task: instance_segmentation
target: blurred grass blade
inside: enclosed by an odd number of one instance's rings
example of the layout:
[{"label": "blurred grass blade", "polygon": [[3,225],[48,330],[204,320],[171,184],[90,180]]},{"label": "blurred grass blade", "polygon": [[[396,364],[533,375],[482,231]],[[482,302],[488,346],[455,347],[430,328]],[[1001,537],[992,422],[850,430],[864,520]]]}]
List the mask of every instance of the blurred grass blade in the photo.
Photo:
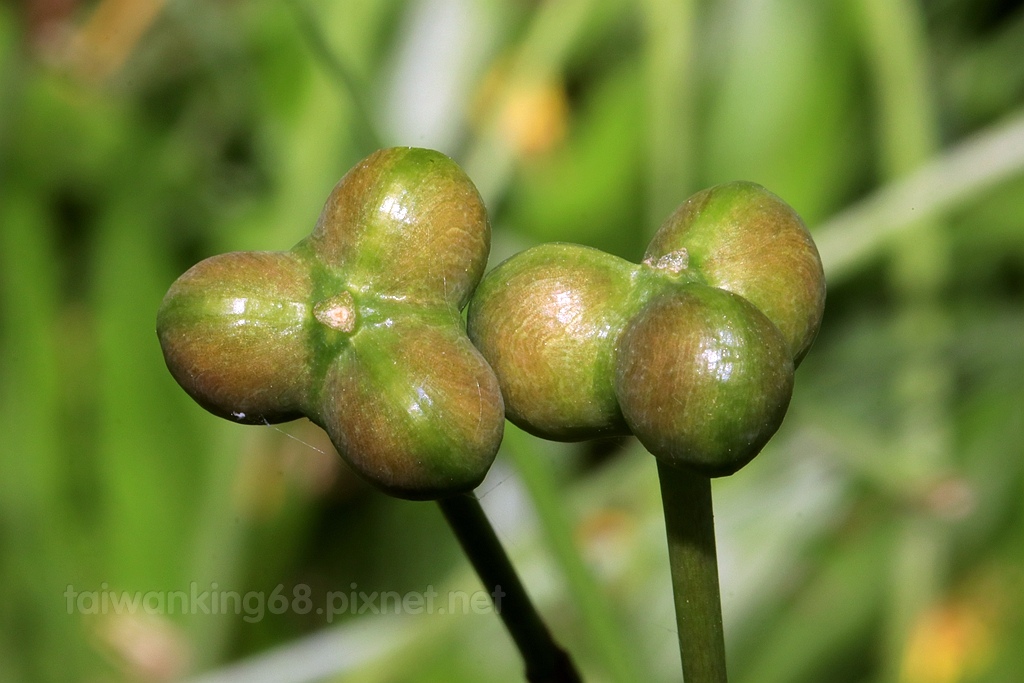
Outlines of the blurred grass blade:
[{"label": "blurred grass blade", "polygon": [[1007,122],[974,135],[926,164],[908,176],[884,186],[867,197],[824,223],[814,233],[827,276],[832,283],[838,282],[852,274],[853,270],[879,254],[888,247],[892,239],[921,220],[937,216],[961,205],[1003,182],[1024,173],[1024,113],[1019,113]]},{"label": "blurred grass blade", "polygon": [[93,11],[82,30],[79,38],[81,54],[76,67],[82,75],[97,82],[104,82],[119,71],[130,57],[150,27],[157,19],[164,5],[164,0],[103,0]]},{"label": "blurred grass blade", "polygon": [[329,677],[352,673],[376,660],[395,655],[411,641],[415,619],[396,617],[368,620],[321,631],[242,662],[189,680],[184,683],[313,683]]},{"label": "blurred grass blade", "polygon": [[648,135],[647,146],[649,165],[647,226],[649,235],[667,218],[679,203],[693,191],[693,134],[695,106],[693,65],[695,0],[646,0],[643,4],[646,33],[646,86],[648,117],[647,121]]},{"label": "blurred grass blade", "polygon": [[[896,455],[912,475],[908,485],[915,488],[927,485],[928,480],[951,466],[952,440],[950,406],[954,378],[946,353],[952,327],[941,298],[950,272],[949,237],[936,217],[919,219],[894,240],[889,275],[899,303],[896,313],[899,352],[903,361],[890,386],[897,405]],[[879,129],[879,160],[884,176],[896,179],[913,170],[936,151],[938,113],[929,78],[927,41],[923,13],[915,0],[861,0],[857,5],[862,35],[875,86]],[[883,680],[897,681],[903,656],[915,623],[942,596],[949,573],[949,539],[942,526],[925,514],[909,509],[897,517],[902,537],[892,557],[884,629]]]},{"label": "blurred grass blade", "polygon": [[109,548],[107,579],[115,589],[168,590],[185,584],[185,560],[181,549],[187,547],[196,521],[197,479],[205,474],[201,463],[206,451],[197,447],[196,431],[180,429],[186,400],[165,371],[155,332],[155,315],[166,286],[161,248],[156,240],[161,233],[149,227],[160,221],[159,201],[154,201],[149,183],[124,181],[125,193],[114,201],[101,219],[94,255],[96,323],[101,382],[97,388],[98,406],[97,425],[99,445],[97,454],[105,488],[104,520]]},{"label": "blurred grass blade", "polygon": [[579,611],[589,644],[595,654],[603,663],[609,680],[621,683],[653,680],[654,676],[645,663],[640,661],[631,645],[631,636],[621,625],[605,595],[605,591],[585,562],[574,540],[573,529],[564,505],[564,496],[559,494],[554,476],[544,454],[536,452],[543,442],[508,424],[503,444],[514,462],[538,515],[544,540],[564,575],[573,604]]},{"label": "blurred grass blade", "polygon": [[288,4],[292,9],[300,29],[305,36],[313,54],[323,66],[334,83],[347,94],[356,112],[356,120],[360,130],[357,142],[364,155],[386,146],[375,122],[377,118],[369,95],[370,91],[368,83],[359,78],[354,70],[330,45],[324,33],[320,28],[319,21],[305,0],[290,0]]},{"label": "blurred grass blade", "polygon": [[76,516],[68,504],[67,449],[60,427],[63,416],[60,354],[58,344],[60,319],[58,258],[43,200],[39,195],[13,183],[5,183],[0,200],[0,409],[6,427],[0,461],[0,573],[4,578],[0,592],[4,607],[0,612],[0,634],[18,650],[19,658],[1,667],[16,672],[19,663],[27,665],[23,680],[60,681],[61,664],[51,655],[54,650],[62,650],[73,667],[80,654],[80,641],[69,636],[77,624],[69,619],[62,596],[66,586],[86,567],[69,555]]},{"label": "blurred grass blade", "polygon": [[483,126],[473,144],[466,152],[463,166],[476,185],[487,207],[497,206],[509,183],[516,163],[515,153],[505,136],[501,123],[503,110],[522,86],[542,82],[559,75],[572,46],[579,39],[595,0],[552,0],[538,6],[525,35],[514,55],[511,68],[501,90],[494,99],[494,107],[485,115]]},{"label": "blurred grass blade", "polygon": [[872,526],[864,529],[841,541],[813,563],[817,574],[795,595],[780,599],[774,619],[762,625],[756,651],[734,674],[736,683],[792,683],[800,681],[849,680],[833,674],[834,663],[845,655],[851,643],[858,642],[870,629],[884,602],[886,560],[893,548],[892,535],[885,526]]}]

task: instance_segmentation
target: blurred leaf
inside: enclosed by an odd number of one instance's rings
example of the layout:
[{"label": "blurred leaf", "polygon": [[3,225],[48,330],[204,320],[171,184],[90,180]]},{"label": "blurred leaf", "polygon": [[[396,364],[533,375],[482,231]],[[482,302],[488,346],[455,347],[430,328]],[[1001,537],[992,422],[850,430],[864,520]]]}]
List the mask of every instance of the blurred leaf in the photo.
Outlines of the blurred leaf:
[{"label": "blurred leaf", "polygon": [[70,623],[62,596],[68,584],[88,574],[87,563],[67,553],[75,547],[75,511],[67,504],[69,459],[74,455],[74,444],[66,442],[60,428],[64,412],[60,397],[57,259],[48,218],[37,194],[13,183],[6,186],[0,202],[0,317],[0,409],[9,426],[0,459],[0,569],[6,577],[2,590],[5,606],[2,619],[3,636],[20,654],[9,666],[12,673],[20,669],[25,680],[60,681],[60,667],[49,654],[62,647],[72,662],[81,662],[81,642],[69,638]]},{"label": "blurred leaf", "polygon": [[562,148],[523,167],[519,181],[511,188],[507,220],[516,230],[538,241],[560,241],[580,243],[635,259],[643,253],[645,236],[637,177],[640,173],[642,116],[634,104],[643,96],[643,85],[635,66],[615,70],[602,79],[576,113],[569,138]]},{"label": "blurred leaf", "polygon": [[889,530],[872,526],[855,529],[823,551],[823,555],[813,561],[812,575],[793,596],[775,596],[770,613],[772,617],[760,622],[747,637],[758,639],[754,655],[736,670],[736,680],[760,683],[791,683],[827,680],[836,682],[858,680],[856,671],[846,671],[834,663],[843,661],[852,645],[870,634],[872,620],[877,617],[884,601],[887,566],[886,558],[891,552],[893,539]]},{"label": "blurred leaf", "polygon": [[705,169],[700,181],[709,185],[736,179],[756,181],[785,198],[810,225],[820,221],[861,176],[862,132],[856,116],[857,91],[850,42],[838,12],[828,10],[832,5],[800,0],[767,0],[749,3],[735,0],[721,4],[715,28],[719,35],[703,49],[716,52],[704,59],[714,67],[706,70],[705,138],[701,150]]}]

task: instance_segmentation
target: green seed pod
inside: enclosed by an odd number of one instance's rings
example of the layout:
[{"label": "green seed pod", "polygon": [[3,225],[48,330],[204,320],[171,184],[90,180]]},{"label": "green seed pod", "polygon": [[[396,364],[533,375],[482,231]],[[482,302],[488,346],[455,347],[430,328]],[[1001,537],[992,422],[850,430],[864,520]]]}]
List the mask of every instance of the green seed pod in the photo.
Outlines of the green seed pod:
[{"label": "green seed pod", "polygon": [[334,188],[307,243],[324,264],[344,272],[346,282],[353,292],[364,292],[425,303],[446,303],[460,310],[464,308],[484,272],[490,247],[490,233],[485,207],[474,185],[460,168],[441,153],[421,149],[405,148],[380,151],[356,165]]},{"label": "green seed pod", "polygon": [[332,192],[312,235],[287,252],[226,254],[207,259],[191,269],[170,288],[158,315],[158,334],[170,372],[194,399],[213,413],[243,423],[271,423],[305,416],[325,428],[340,453],[365,478],[392,495],[413,499],[442,497],[474,488],[485,476],[501,442],[504,422],[503,402],[494,372],[467,338],[460,313],[483,273],[489,249],[489,227],[482,201],[468,177],[448,157],[428,150],[397,148],[376,152],[347,173]]},{"label": "green seed pod", "polygon": [[299,418],[307,406],[303,389],[307,381],[313,351],[308,342],[310,319],[308,296],[312,285],[307,262],[291,252],[238,252],[213,256],[192,267],[171,286],[158,313],[157,330],[168,368],[181,386],[204,408],[222,417],[249,424],[275,423]]},{"label": "green seed pod", "polygon": [[708,284],[743,296],[760,309],[780,330],[790,346],[796,365],[809,350],[819,328],[825,300],[825,280],[818,252],[808,231],[797,213],[778,197],[759,185],[748,182],[730,182],[700,191],[685,201],[657,232],[646,253],[645,260],[654,260],[685,249],[691,266],[700,272]]},{"label": "green seed pod", "polygon": [[629,310],[621,295],[631,290],[639,266],[595,249],[569,244],[545,244],[530,249],[503,263],[481,283],[468,312],[468,335],[498,373],[509,419],[534,434],[553,440],[570,440],[629,433],[614,393],[614,365],[615,341],[629,319]]},{"label": "green seed pod", "polygon": [[756,456],[780,425],[788,407],[793,385],[793,363],[785,339],[767,317],[746,300],[727,291],[693,284],[655,298],[630,322],[621,339],[616,376],[616,391],[629,427],[645,447],[663,462],[686,466],[712,477],[731,475]]},{"label": "green seed pod", "polygon": [[509,419],[526,430],[551,439],[570,440],[632,432],[661,461],[712,476],[731,475],[756,455],[781,424],[792,393],[794,366],[806,352],[818,329],[824,301],[824,279],[816,249],[798,216],[775,196],[751,183],[730,183],[695,194],[660,228],[640,266],[597,251],[573,245],[544,245],[514,256],[485,277],[469,306],[469,335],[498,375]]},{"label": "green seed pod", "polygon": [[403,498],[424,499],[441,497],[452,490],[473,489],[490,466],[502,435],[504,416],[502,400],[494,373],[460,328],[441,320],[396,320],[393,327],[380,325],[366,331],[334,361],[326,376],[320,414],[339,451],[346,454],[355,467],[392,494]]}]

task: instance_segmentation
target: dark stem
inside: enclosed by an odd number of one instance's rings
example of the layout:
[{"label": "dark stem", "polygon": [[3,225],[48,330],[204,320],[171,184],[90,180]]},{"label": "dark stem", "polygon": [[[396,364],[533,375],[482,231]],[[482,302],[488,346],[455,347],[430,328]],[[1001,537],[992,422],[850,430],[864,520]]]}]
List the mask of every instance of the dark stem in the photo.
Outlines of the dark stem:
[{"label": "dark stem", "polygon": [[724,638],[715,539],[710,478],[679,468],[658,463],[666,525],[683,673],[685,683],[727,683]]},{"label": "dark stem", "polygon": [[527,680],[531,683],[580,683],[581,679],[567,653],[556,644],[536,610],[475,495],[469,493],[438,499],[438,504],[486,589],[491,595],[496,609],[524,659]]}]

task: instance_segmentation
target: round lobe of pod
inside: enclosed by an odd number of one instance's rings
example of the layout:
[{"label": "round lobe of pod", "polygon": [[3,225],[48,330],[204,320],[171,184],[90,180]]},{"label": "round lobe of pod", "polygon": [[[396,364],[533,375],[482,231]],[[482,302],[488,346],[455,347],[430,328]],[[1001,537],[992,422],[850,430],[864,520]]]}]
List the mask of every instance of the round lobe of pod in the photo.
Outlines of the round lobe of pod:
[{"label": "round lobe of pod", "polygon": [[663,463],[685,467],[713,477],[730,475],[749,462],[777,430],[785,415],[793,389],[793,366],[788,345],[775,325],[753,305],[731,292],[695,284],[654,297],[628,325],[620,340],[616,377],[616,392],[627,424],[645,447]]},{"label": "round lobe of pod", "polygon": [[193,266],[171,286],[158,311],[157,332],[169,372],[193,399],[212,413],[237,422],[255,424],[282,422],[300,417],[306,404],[305,386],[307,381],[310,353],[308,336],[313,320],[307,300],[310,287],[308,264],[291,252],[235,252],[211,257]]},{"label": "round lobe of pod", "polygon": [[502,440],[504,421],[503,403],[496,378],[484,359],[458,327],[434,325],[408,319],[394,321],[392,326],[365,327],[329,368],[321,397],[320,419],[341,453],[356,470],[389,493],[406,499],[428,499],[477,487],[487,472]]},{"label": "round lobe of pod", "polygon": [[468,311],[468,335],[497,373],[509,420],[529,432],[547,439],[565,441],[628,433],[614,393],[615,344],[632,311],[631,297],[638,266],[590,247],[555,243],[533,247],[505,261],[485,277],[473,298]]},{"label": "round lobe of pod", "polygon": [[649,246],[645,259],[656,259],[685,248],[691,266],[699,271],[708,285],[739,294],[760,309],[782,332],[796,364],[804,357],[816,335],[822,318],[825,296],[825,280],[818,252],[806,227],[796,212],[778,197],[759,185],[748,182],[729,182],[700,191],[686,200],[658,231]]},{"label": "round lobe of pod", "polygon": [[306,241],[325,266],[343,270],[352,290],[399,297],[418,302],[443,302],[459,310],[464,308],[485,270],[490,246],[490,228],[485,207],[472,181],[456,163],[438,151],[414,148],[390,148],[373,153],[348,172],[331,192],[312,234]]}]

